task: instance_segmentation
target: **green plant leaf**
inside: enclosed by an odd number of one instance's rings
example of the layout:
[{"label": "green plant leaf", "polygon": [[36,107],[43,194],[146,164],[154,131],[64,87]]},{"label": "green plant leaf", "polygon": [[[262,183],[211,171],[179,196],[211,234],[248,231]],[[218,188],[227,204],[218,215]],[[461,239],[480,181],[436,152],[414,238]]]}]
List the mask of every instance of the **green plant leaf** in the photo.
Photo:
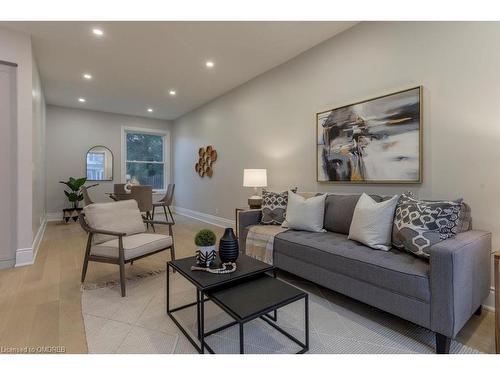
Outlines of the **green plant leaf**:
[{"label": "green plant leaf", "polygon": [[80,186],[83,186],[87,180],[87,178],[85,177],[81,178],[80,178],[76,180],[76,186],[78,186],[78,189],[82,187]]},{"label": "green plant leaf", "polygon": [[78,195],[75,193],[70,193],[68,197],[68,198],[70,202],[74,202],[78,200]]}]

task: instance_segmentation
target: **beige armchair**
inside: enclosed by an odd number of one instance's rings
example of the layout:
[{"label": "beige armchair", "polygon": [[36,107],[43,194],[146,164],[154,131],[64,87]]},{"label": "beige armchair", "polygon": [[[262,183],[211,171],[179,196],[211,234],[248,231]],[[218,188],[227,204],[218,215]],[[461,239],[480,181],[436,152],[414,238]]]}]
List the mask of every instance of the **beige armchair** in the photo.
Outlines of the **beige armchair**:
[{"label": "beige armchair", "polygon": [[[121,295],[125,297],[125,264],[162,251],[170,249],[171,259],[175,259],[174,242],[172,228],[173,223],[169,222],[149,220],[143,219],[135,199],[115,202],[91,204],[85,207],[80,215],[79,220],[82,227],[88,234],[88,238],[81,279],[82,283],[84,282],[89,261],[109,263],[119,265],[120,271]],[[169,235],[147,232],[145,224],[169,225]]]}]

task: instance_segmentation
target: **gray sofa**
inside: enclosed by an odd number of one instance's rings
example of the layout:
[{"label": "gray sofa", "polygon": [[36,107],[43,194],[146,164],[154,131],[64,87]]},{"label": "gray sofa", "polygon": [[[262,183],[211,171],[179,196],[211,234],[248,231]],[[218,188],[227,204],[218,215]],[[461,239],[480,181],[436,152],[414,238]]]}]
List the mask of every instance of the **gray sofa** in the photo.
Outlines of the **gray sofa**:
[{"label": "gray sofa", "polygon": [[[436,332],[436,353],[448,353],[451,341],[474,313],[480,314],[482,303],[488,295],[490,286],[491,233],[475,230],[470,230],[460,233],[454,238],[443,241],[431,248],[429,261],[418,258],[411,254],[393,249],[387,252],[374,250],[346,238],[359,195],[340,195],[330,194],[326,200],[324,227],[328,232],[319,233],[291,230],[280,233],[274,238],[273,260],[276,267],[415,323]],[[239,211],[238,225],[240,248],[244,251],[249,226],[260,224],[261,210]]]}]

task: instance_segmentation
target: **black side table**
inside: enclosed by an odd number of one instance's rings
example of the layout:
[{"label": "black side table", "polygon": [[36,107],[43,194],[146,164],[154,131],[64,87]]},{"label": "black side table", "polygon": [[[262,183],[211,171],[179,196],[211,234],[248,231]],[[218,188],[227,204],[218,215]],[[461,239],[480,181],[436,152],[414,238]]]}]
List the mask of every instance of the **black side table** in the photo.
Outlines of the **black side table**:
[{"label": "black side table", "polygon": [[[229,274],[214,274],[198,271],[191,271],[191,266],[196,263],[195,257],[191,257],[167,262],[166,293],[166,311],[168,315],[199,353],[204,353],[206,347],[210,353],[213,353],[212,349],[207,346],[204,341],[205,335],[203,334],[204,330],[204,302],[208,300],[206,296],[208,292],[221,288],[221,289],[249,279],[254,278],[269,272],[274,272],[274,267],[268,264],[240,253],[237,263],[237,270]],[[191,283],[196,289],[196,301],[191,303],[173,308],[170,305],[170,268],[176,271]],[[196,305],[198,329],[197,336],[198,342],[192,337],[175,317],[174,313]]]},{"label": "black side table", "polygon": [[[244,324],[259,318],[266,322],[273,328],[295,343],[301,348],[296,354],[301,354],[307,352],[309,348],[309,318],[308,297],[307,293],[287,283],[267,275],[263,275],[258,278],[249,280],[208,294],[210,299],[233,318],[234,321],[205,333],[202,329],[202,337],[206,337],[226,329],[237,324],[239,325],[239,346],[240,354],[244,354]],[[277,320],[277,309],[302,299],[304,300],[305,335],[304,343],[276,324]],[[205,345],[210,352],[214,352],[213,351],[205,341]],[[274,311],[274,316],[268,315]]]}]

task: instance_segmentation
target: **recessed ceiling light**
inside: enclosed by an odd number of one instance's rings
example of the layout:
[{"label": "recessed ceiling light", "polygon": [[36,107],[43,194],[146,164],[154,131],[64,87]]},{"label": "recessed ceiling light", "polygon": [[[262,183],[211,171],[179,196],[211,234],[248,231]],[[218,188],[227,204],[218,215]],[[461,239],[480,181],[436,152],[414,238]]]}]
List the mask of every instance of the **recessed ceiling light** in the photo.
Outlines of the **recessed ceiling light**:
[{"label": "recessed ceiling light", "polygon": [[93,28],[92,31],[94,35],[99,36],[103,36],[103,34],[104,34],[102,30],[98,28]]},{"label": "recessed ceiling light", "polygon": [[83,76],[84,79],[90,80],[92,79],[92,75],[87,73],[84,73]]},{"label": "recessed ceiling light", "polygon": [[147,111],[149,112],[153,112],[153,109],[152,108],[148,108]]},{"label": "recessed ceiling light", "polygon": [[207,68],[213,68],[215,64],[214,63],[213,61],[207,61],[205,64]]},{"label": "recessed ceiling light", "polygon": [[176,95],[176,91],[174,90],[170,90],[169,93],[169,95],[174,96]]},{"label": "recessed ceiling light", "polygon": [[86,102],[86,99],[82,97],[78,98],[78,100],[81,104],[82,103]]}]

